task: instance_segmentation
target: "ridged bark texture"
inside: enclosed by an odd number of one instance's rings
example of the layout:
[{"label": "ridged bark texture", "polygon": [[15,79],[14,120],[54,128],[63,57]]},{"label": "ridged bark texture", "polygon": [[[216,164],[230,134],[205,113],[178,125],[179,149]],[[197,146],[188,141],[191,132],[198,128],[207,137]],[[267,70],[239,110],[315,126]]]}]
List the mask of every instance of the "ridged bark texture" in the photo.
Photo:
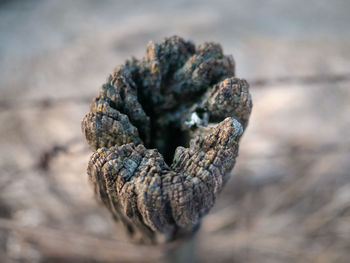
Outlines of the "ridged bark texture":
[{"label": "ridged bark texture", "polygon": [[93,100],[89,113],[83,118],[82,129],[91,148],[95,151],[89,162],[88,174],[97,197],[111,212],[116,220],[123,223],[131,236],[137,240],[150,243],[167,242],[193,233],[198,229],[202,217],[208,213],[233,168],[238,152],[239,140],[247,126],[252,106],[252,102],[247,81],[234,77],[234,62],[231,56],[224,56],[220,44],[206,43],[197,47],[175,35],[158,43],[150,43],[142,60],[130,59],[123,65],[116,68],[114,72],[101,87],[99,96]]}]

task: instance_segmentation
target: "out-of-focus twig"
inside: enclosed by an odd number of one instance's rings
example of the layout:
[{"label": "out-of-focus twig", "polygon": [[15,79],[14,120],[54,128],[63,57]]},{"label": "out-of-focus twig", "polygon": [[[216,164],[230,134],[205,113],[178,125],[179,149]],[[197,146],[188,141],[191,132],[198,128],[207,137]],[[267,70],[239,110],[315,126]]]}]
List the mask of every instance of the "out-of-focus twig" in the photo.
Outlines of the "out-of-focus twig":
[{"label": "out-of-focus twig", "polygon": [[51,98],[47,97],[34,99],[22,100],[4,100],[0,99],[0,110],[4,111],[15,110],[19,110],[31,108],[41,108],[43,109],[50,108],[59,104],[64,104],[72,102],[77,103],[85,103],[88,105],[93,97],[93,95],[87,96],[89,95],[81,96],[69,96],[58,98]]},{"label": "out-of-focus twig", "polygon": [[284,84],[284,85],[289,84],[313,85],[320,84],[326,84],[342,82],[346,82],[350,81],[350,73],[345,73],[343,74],[335,74],[321,75],[299,76],[289,76],[273,78],[265,79],[267,78],[254,79],[249,81],[251,87],[270,87],[272,86]]},{"label": "out-of-focus twig", "polygon": [[84,233],[77,233],[70,231],[68,232],[61,229],[56,229],[39,226],[23,226],[11,220],[0,218],[0,229],[13,231],[20,234],[23,240],[33,243],[39,247],[41,252],[45,258],[51,258],[60,259],[62,261],[75,259],[98,262],[158,262],[162,255],[163,250],[158,247],[153,248],[144,246],[136,245],[129,243],[111,239],[105,239]]},{"label": "out-of-focus twig", "polygon": [[80,138],[76,137],[63,144],[55,144],[53,145],[48,149],[44,151],[40,154],[39,160],[37,164],[37,168],[41,170],[45,171],[49,170],[51,160],[59,154],[62,153],[66,153],[73,147],[78,143],[80,142]]},{"label": "out-of-focus twig", "polygon": [[[320,75],[300,76],[288,76],[273,78],[261,78],[253,79],[249,80],[251,88],[263,88],[274,87],[277,85],[300,84],[301,85],[310,86],[320,84],[325,84],[345,82],[350,82],[350,71],[349,73],[337,74]],[[88,104],[95,95],[85,95],[81,96],[69,96],[58,98],[51,98],[47,97],[27,100],[6,100],[0,99],[0,111],[19,110],[31,108],[50,108],[59,104],[65,104],[70,102],[79,103],[84,103]]]}]

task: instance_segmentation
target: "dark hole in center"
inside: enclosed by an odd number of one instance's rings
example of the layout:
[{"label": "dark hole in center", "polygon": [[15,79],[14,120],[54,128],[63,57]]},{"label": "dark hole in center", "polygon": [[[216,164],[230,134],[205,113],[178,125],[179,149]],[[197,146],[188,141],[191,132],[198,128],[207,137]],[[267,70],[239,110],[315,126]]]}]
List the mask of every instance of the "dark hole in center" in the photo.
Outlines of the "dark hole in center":
[{"label": "dark hole in center", "polygon": [[166,163],[170,166],[173,160],[174,155],[175,151],[178,146],[182,146],[187,147],[189,142],[188,132],[181,129],[181,114],[177,113],[180,104],[173,109],[169,110],[159,111],[155,111],[155,108],[159,109],[159,105],[155,105],[152,100],[153,94],[148,89],[142,88],[138,88],[138,99],[143,108],[146,113],[150,118],[151,125],[150,136],[147,136],[143,130],[142,132],[142,127],[138,127],[140,136],[144,143],[146,148],[151,149],[157,149],[163,156]]},{"label": "dark hole in center", "polygon": [[158,126],[153,128],[159,130],[151,138],[152,140],[150,146],[152,148],[157,148],[159,152],[164,156],[165,162],[169,165],[171,164],[174,156],[175,151],[178,146],[183,146],[187,147],[188,142],[186,139],[186,133],[179,128],[176,124],[171,123],[167,126],[159,128]]}]

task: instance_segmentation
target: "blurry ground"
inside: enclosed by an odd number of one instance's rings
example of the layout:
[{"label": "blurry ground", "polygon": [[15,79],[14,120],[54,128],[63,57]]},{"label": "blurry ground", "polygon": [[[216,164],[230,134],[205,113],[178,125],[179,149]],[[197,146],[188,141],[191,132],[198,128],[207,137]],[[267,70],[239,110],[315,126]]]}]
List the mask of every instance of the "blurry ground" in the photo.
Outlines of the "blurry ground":
[{"label": "blurry ground", "polygon": [[156,262],[165,249],[136,246],[125,242],[123,231],[116,228],[106,211],[97,205],[87,182],[86,167],[90,153],[80,132],[80,121],[88,109],[91,98],[98,93],[99,86],[113,69],[131,55],[141,57],[148,41],[176,34],[200,43],[209,39],[221,43],[226,54],[233,54],[237,64],[237,76],[249,80],[255,105],[249,127],[241,143],[240,156],[231,179],[217,201],[212,213],[206,217],[196,240],[197,262],[345,262],[350,261],[350,7],[350,2],[321,0],[305,1],[228,1],[223,0],[209,1],[58,1],[0,1],[0,258],[0,262]]}]

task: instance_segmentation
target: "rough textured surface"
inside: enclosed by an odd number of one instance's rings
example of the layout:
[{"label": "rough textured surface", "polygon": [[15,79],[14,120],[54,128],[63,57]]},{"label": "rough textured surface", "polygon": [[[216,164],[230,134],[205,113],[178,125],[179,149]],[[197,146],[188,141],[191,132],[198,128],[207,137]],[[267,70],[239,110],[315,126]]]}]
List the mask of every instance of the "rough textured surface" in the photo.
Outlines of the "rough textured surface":
[{"label": "rough textured surface", "polygon": [[[144,1],[85,1],[39,0],[34,1],[1,1],[0,16],[0,69],[0,169],[0,261],[28,263],[59,262],[98,263],[115,262],[170,262],[159,258],[167,252],[159,246],[154,247],[135,245],[127,241],[124,230],[113,221],[108,211],[96,201],[87,180],[86,167],[91,153],[80,129],[81,119],[89,110],[89,104],[109,72],[132,54],[141,59],[149,39],[161,39],[172,34],[178,34],[197,43],[210,40],[220,42],[226,54],[233,54],[237,65],[236,75],[247,79],[254,104],[248,127],[240,141],[239,156],[230,178],[221,192],[209,214],[203,218],[193,251],[197,262],[258,263],[349,263],[350,253],[350,146],[350,81],[350,31],[349,0],[271,1],[264,3],[258,0],[236,1],[221,0],[171,1],[152,0]],[[37,164],[43,155],[54,153],[62,147],[67,150],[57,152],[46,165],[45,171]]]},{"label": "rough textured surface", "polygon": [[133,58],[117,68],[100,90],[99,97],[93,100],[90,111],[83,119],[82,129],[91,148],[96,151],[91,158],[88,167],[88,174],[97,196],[112,213],[115,219],[122,221],[131,236],[138,240],[155,243],[173,240],[185,234],[191,234],[198,228],[202,217],[209,212],[214,203],[216,194],[220,191],[234,165],[238,152],[238,142],[248,121],[252,106],[248,83],[234,77],[234,63],[231,56],[224,56],[220,44],[206,43],[197,47],[177,36],[173,36],[157,43],[151,42],[148,46],[144,57],[140,62]]}]

